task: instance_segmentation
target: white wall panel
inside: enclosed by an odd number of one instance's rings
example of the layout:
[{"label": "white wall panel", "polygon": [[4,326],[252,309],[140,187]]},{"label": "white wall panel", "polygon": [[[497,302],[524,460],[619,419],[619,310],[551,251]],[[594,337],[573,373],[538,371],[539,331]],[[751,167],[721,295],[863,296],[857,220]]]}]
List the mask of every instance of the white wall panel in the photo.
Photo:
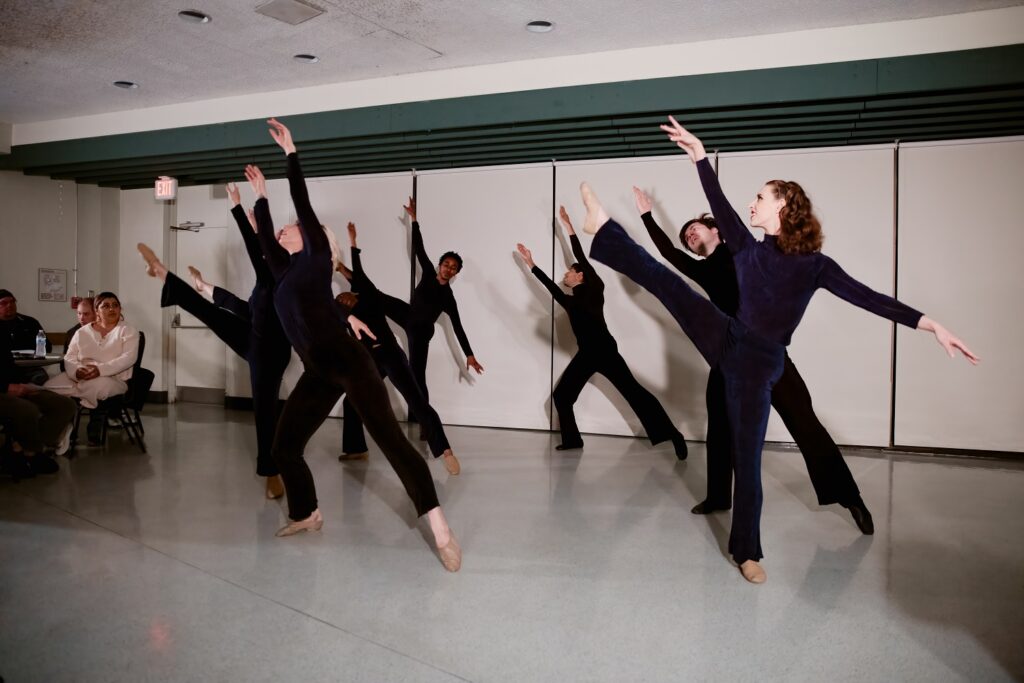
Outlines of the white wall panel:
[{"label": "white wall panel", "polygon": [[[593,262],[606,287],[605,318],[622,354],[637,380],[659,399],[673,421],[688,438],[704,439],[706,431],[705,387],[709,368],[686,336],[657,299],[624,276],[599,263]],[[583,207],[579,193],[580,182],[588,181],[608,211],[641,246],[660,259],[636,208],[631,187],[636,184],[650,194],[654,202],[653,216],[678,246],[678,227],[705,208],[701,191],[687,174],[689,163],[680,158],[558,164],[556,197],[565,206],[588,254],[592,237],[582,233]],[[583,432],[625,435],[644,434],[639,421],[621,396],[603,376],[595,376],[583,391],[575,408],[578,425]],[[564,312],[559,306],[556,313],[555,382],[578,347]],[[555,278],[557,282],[573,259],[566,240],[557,247]]]},{"label": "white wall panel", "polygon": [[[775,178],[798,181],[810,196],[825,233],[824,253],[837,261],[849,275],[880,292],[893,294],[893,152],[884,148],[843,148],[774,153],[721,155],[718,168],[723,188],[741,218],[749,217],[748,205],[766,181]],[[838,444],[888,446],[891,396],[891,323],[853,306],[822,290],[814,295],[788,351],[809,388],[818,417]],[[766,433],[769,440],[792,440],[774,410]],[[690,182],[698,183],[695,170],[689,171]]]},{"label": "white wall panel", "polygon": [[[503,427],[547,429],[549,425],[551,343],[550,296],[539,288],[514,255],[516,242],[523,242],[532,249],[537,263],[550,264],[552,255],[551,225],[552,171],[551,166],[520,166],[420,174],[418,181],[418,208],[428,256],[435,262],[444,251],[455,250],[464,258],[464,269],[452,284],[466,333],[485,374],[470,376],[447,317],[443,315],[431,344],[427,372],[431,402],[445,423]],[[398,262],[401,269],[408,269],[408,258]]]},{"label": "white wall panel", "polygon": [[1019,262],[1024,249],[1024,228],[1020,206],[1022,170],[1024,166],[1024,141],[1016,139],[969,144],[915,145],[900,149],[899,295],[958,335],[984,360],[975,368],[959,357],[954,361],[945,356],[931,335],[902,329],[898,330],[895,441],[899,445],[1015,451],[1024,451],[1024,328],[1020,321],[1021,302],[1024,298],[1024,279]]}]

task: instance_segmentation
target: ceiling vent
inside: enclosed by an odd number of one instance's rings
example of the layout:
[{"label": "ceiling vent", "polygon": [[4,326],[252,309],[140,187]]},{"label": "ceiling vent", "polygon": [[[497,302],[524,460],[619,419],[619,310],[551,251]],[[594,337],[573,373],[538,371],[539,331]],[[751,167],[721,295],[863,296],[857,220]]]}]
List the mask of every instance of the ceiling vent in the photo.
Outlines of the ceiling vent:
[{"label": "ceiling vent", "polygon": [[297,25],[323,14],[323,10],[299,0],[273,0],[257,8],[256,12],[291,25]]}]

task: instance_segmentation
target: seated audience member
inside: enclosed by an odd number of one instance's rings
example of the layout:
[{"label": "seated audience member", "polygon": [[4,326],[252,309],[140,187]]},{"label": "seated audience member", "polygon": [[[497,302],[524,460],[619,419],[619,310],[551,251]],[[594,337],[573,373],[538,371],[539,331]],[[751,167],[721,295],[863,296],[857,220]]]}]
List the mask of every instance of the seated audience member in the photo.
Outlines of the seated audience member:
[{"label": "seated audience member", "polygon": [[[9,348],[14,351],[34,351],[36,346],[36,335],[44,327],[33,317],[17,313],[17,300],[9,290],[0,288],[0,333],[8,339]],[[46,381],[47,377],[46,371],[42,368],[16,368],[14,378],[19,382],[29,382],[40,384]],[[52,344],[47,339],[46,350],[49,354],[52,350]]]},{"label": "seated audience member", "polygon": [[[94,322],[96,317],[93,297],[82,297],[76,307],[76,314],[78,323],[68,330],[65,336],[64,348],[66,352],[69,345],[76,332],[83,326]],[[61,359],[60,368],[61,372],[65,370],[65,363]]]},{"label": "seated audience member", "polygon": [[15,366],[10,347],[9,338],[5,335],[0,335],[0,422],[3,426],[6,441],[4,458],[0,466],[9,473],[21,477],[58,471],[58,464],[50,456],[51,452],[61,455],[67,452],[76,409],[75,403],[71,399],[40,388],[35,385],[15,382]]},{"label": "seated audience member", "polygon": [[[100,401],[126,392],[138,351],[139,336],[137,330],[125,324],[119,299],[113,292],[103,292],[95,297],[96,320],[80,328],[68,344],[64,358],[66,370],[46,382],[45,387],[57,393],[79,399],[84,407],[95,409]],[[89,443],[97,443],[101,440],[103,422],[107,416],[100,411],[92,409],[88,429]]]}]

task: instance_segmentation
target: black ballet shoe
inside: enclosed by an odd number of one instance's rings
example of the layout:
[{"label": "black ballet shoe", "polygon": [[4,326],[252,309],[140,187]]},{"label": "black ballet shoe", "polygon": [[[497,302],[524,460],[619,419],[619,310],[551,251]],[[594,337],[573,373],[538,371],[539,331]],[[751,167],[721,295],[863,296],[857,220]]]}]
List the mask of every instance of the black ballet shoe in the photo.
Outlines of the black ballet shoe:
[{"label": "black ballet shoe", "polygon": [[683,461],[687,459],[688,453],[687,445],[685,439],[681,433],[672,438],[672,442],[675,449],[675,454],[679,461]]},{"label": "black ballet shoe", "polygon": [[716,505],[707,500],[703,500],[691,509],[691,513],[699,515],[705,515],[720,511],[726,511],[731,509],[731,505]]},{"label": "black ballet shoe", "polygon": [[853,519],[859,530],[865,535],[874,535],[874,529],[873,518],[862,499],[858,497],[857,501],[845,506],[850,512]]},{"label": "black ballet shoe", "polygon": [[584,443],[581,441],[575,444],[559,444],[555,446],[555,449],[559,451],[572,450],[581,449],[584,447]]}]

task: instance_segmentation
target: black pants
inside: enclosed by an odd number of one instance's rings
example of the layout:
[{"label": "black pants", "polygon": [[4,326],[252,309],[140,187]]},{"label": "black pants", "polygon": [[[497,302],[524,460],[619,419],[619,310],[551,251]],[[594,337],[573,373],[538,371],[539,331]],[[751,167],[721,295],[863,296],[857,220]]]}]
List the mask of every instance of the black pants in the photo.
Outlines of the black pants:
[{"label": "black pants", "polygon": [[762,338],[737,320],[726,316],[713,304],[696,292],[679,276],[636,244],[614,220],[604,224],[592,244],[590,256],[631,278],[659,299],[712,368],[719,368],[724,379],[725,395],[732,447],[735,482],[732,522],[728,550],[738,564],[763,557],[760,539],[760,522],[763,494],[761,483],[761,456],[771,402],[771,390],[782,374],[785,350],[782,345]]},{"label": "black pants", "polygon": [[[810,479],[820,505],[839,503],[847,505],[856,501],[861,495],[840,450],[815,414],[808,389],[787,353],[781,377],[772,388],[771,405],[776,409],[800,450],[806,465]],[[712,369],[708,382],[706,398],[708,410],[707,462],[708,472],[707,499],[711,507],[726,508],[731,505],[732,473],[731,438],[725,395],[724,379],[718,369]]]},{"label": "black pants", "polygon": [[[450,447],[438,414],[429,404],[415,379],[407,357],[402,349],[395,344],[383,344],[373,348],[370,352],[382,378],[389,378],[396,389],[409,405],[410,413],[415,416],[425,431],[429,447],[434,457],[438,457]],[[343,428],[342,449],[344,453],[359,453],[368,451],[362,422],[347,396],[343,403]]]},{"label": "black pants", "polygon": [[414,377],[422,392],[424,398],[429,402],[429,393],[425,377],[430,342],[436,329],[432,324],[428,326],[424,325],[409,326],[406,330],[409,348],[409,361]]},{"label": "black pants", "polygon": [[238,314],[248,310],[248,304],[226,290],[215,288],[215,295],[222,305],[211,303],[173,273],[168,273],[162,291],[161,306],[177,305],[199,319],[249,365],[257,438],[257,475],[262,476],[274,476],[280,473],[271,453],[280,409],[279,401],[280,385],[291,356],[291,347],[280,329],[264,331],[254,330],[249,318]]},{"label": "black pants", "polygon": [[391,408],[385,387],[371,356],[361,343],[341,333],[319,354],[320,362],[306,362],[303,374],[287,400],[278,423],[273,452],[285,484],[291,520],[306,519],[318,506],[313,478],[303,455],[307,442],[324,421],[339,398],[346,394],[368,430],[398,475],[419,516],[438,506],[437,494],[427,464],[405,436]]},{"label": "black pants", "polygon": [[595,372],[604,375],[626,400],[628,404],[640,420],[652,444],[656,444],[672,438],[680,434],[659,401],[635,379],[623,358],[615,347],[604,349],[582,349],[570,360],[553,392],[552,398],[559,418],[562,444],[566,446],[579,446],[583,442],[576,422],[573,407],[583,388]]}]

